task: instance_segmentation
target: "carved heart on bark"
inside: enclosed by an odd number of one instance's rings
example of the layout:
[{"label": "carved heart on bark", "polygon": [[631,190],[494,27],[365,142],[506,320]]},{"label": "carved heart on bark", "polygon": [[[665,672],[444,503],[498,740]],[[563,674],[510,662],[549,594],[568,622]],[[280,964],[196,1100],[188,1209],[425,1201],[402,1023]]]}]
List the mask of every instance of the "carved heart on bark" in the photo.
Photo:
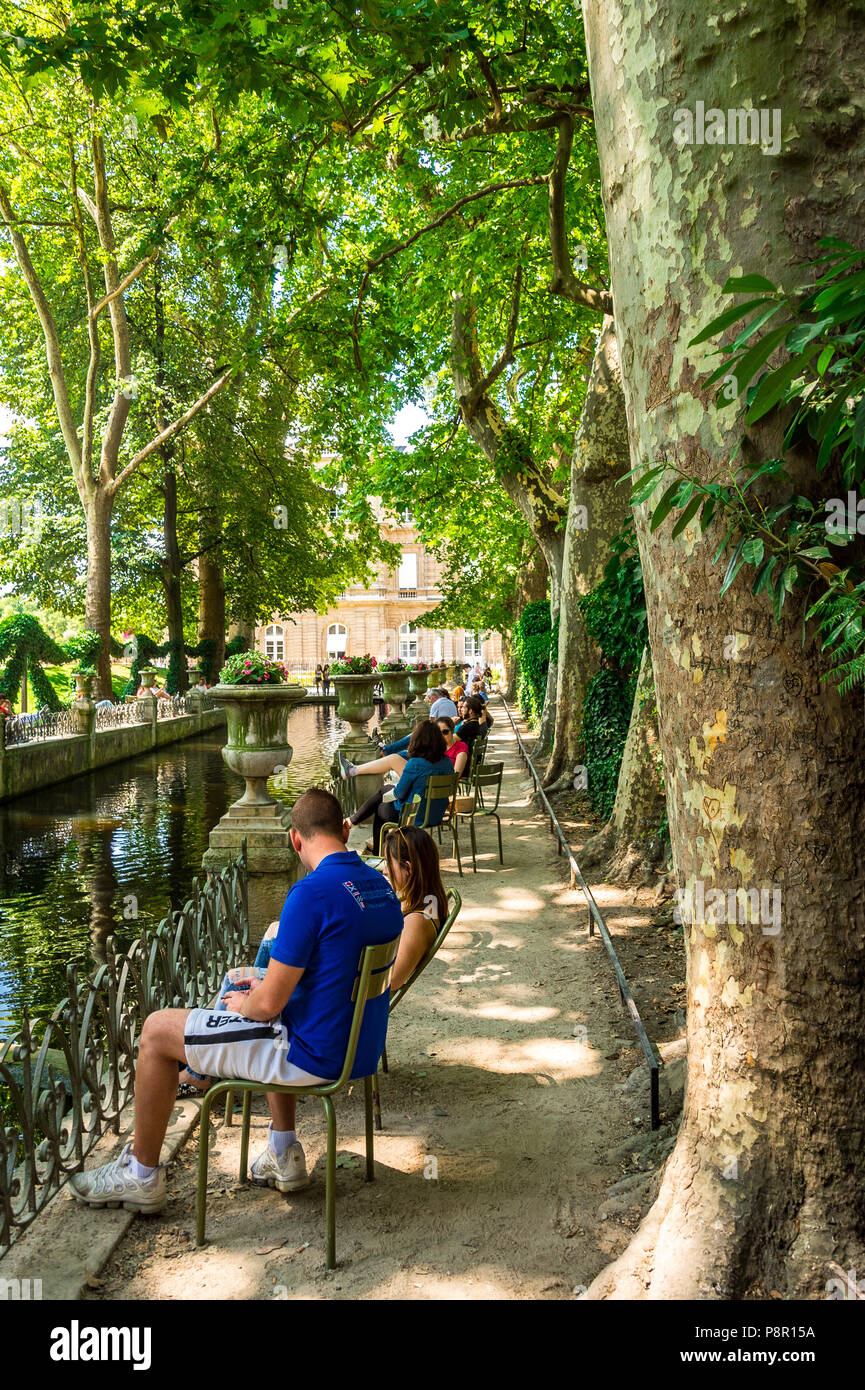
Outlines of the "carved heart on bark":
[{"label": "carved heart on bark", "polygon": [[716,819],[720,812],[721,808],[721,801],[717,798],[704,797],[702,805],[705,813],[709,821]]}]

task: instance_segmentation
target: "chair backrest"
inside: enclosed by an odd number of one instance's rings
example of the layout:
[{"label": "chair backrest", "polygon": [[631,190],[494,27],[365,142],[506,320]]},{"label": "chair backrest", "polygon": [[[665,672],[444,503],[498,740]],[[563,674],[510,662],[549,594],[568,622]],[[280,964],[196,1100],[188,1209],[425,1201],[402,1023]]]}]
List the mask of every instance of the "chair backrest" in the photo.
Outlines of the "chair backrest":
[{"label": "chair backrest", "polygon": [[[416,792],[412,797],[410,801],[404,804],[400,816],[398,824],[400,828],[405,828],[412,824],[419,808],[421,803],[421,796]],[[396,822],[385,823],[382,827],[382,834],[389,829],[396,829]]]},{"label": "chair backrest", "polygon": [[390,1006],[391,1012],[434,957],[443,943],[461,908],[462,902],[461,896],[455,888],[447,891],[447,899],[450,909],[444,923],[440,926],[432,943],[409,977],[391,997]]},{"label": "chair backrest", "polygon": [[365,947],[362,952],[351,995],[354,1007],[344,1062],[339,1078],[327,1086],[327,1090],[338,1090],[350,1079],[355,1059],[366,1004],[371,1000],[380,997],[389,988],[400,940],[398,936],[389,942]]},{"label": "chair backrest", "polygon": [[[481,805],[479,809],[481,814],[489,814],[497,809],[500,797],[504,763],[499,762],[480,765],[475,772],[472,785],[474,790],[481,789]],[[495,801],[492,805],[488,805],[482,793],[484,787],[496,787]]]},{"label": "chair backrest", "polygon": [[420,829],[429,826],[433,803],[437,801],[445,801],[449,802],[455,793],[458,785],[458,775],[455,773],[430,775],[427,779],[425,789],[424,812],[423,819],[420,823]]}]

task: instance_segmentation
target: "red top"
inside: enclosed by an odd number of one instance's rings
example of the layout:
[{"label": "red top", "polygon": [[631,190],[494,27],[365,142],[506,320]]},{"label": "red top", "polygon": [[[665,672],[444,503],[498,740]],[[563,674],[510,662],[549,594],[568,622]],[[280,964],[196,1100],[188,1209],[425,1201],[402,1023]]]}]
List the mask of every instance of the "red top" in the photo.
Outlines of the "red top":
[{"label": "red top", "polygon": [[458,754],[462,752],[468,754],[468,747],[466,743],[461,740],[454,740],[453,744],[446,751],[446,755],[454,764]]}]

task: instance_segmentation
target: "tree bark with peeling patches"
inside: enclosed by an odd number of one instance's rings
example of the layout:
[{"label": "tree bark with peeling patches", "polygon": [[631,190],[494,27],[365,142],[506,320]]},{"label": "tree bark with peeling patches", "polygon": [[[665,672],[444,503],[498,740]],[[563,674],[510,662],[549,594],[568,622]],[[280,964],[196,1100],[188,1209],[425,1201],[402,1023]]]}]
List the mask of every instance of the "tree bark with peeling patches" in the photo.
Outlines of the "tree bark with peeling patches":
[{"label": "tree bark with peeling patches", "polygon": [[[655,1203],[626,1251],[590,1286],[590,1298],[736,1298],[762,1288],[790,1297],[824,1297],[829,1259],[846,1266],[860,1254],[865,1193],[865,867],[865,753],[859,700],[841,700],[814,643],[801,641],[802,603],[790,604],[777,627],[765,596],[754,597],[740,580],[723,599],[712,556],[723,533],[718,522],[702,537],[693,526],[672,542],[672,517],[651,534],[646,506],[636,518],[646,591],[674,863],[680,888],[694,895],[685,932],[688,986],[688,1084],[681,1128]],[[865,216],[865,36],[858,7],[735,3],[721,25],[683,0],[583,0],[616,311],[633,457],[647,464],[667,460],[707,480],[739,440],[755,460],[778,455],[783,432],[775,412],[750,429],[698,385],[712,361],[707,348],[689,349],[689,340],[729,302],[719,291],[728,276],[757,271],[788,285],[824,235],[860,242]],[[673,114],[708,99],[784,113],[781,154],[765,154],[759,146],[677,145]],[[816,459],[804,450],[786,457],[796,490],[817,499]],[[698,893],[723,892],[726,910],[699,909]],[[726,659],[724,637],[742,633],[737,659]],[[760,495],[772,501],[779,485],[773,480]]]},{"label": "tree bark with peeling patches", "polygon": [[598,668],[598,655],[578,607],[578,599],[592,590],[602,579],[611,542],[622,529],[629,511],[629,488],[616,485],[630,467],[627,421],[613,318],[605,317],[595,353],[571,462],[571,484],[563,553],[553,747],[544,780],[549,784],[571,770],[579,760],[582,713],[588,682]]}]

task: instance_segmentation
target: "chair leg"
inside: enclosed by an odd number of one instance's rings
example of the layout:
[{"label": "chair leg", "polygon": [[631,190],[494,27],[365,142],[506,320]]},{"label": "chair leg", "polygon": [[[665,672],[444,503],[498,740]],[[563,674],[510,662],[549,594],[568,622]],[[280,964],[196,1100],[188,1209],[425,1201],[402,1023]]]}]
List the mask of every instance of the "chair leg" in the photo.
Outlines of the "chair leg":
[{"label": "chair leg", "polygon": [[389,1070],[388,1061],[387,1050],[386,1045],[383,1049],[381,1059],[381,1064],[383,1073],[388,1074]]},{"label": "chair leg", "polygon": [[326,1178],[326,1268],[329,1272],[336,1267],[335,1224],[336,1139],[336,1121],[334,1108],[331,1096],[321,1096],[325,1110],[327,1127]]},{"label": "chair leg", "polygon": [[455,816],[452,824],[454,853],[457,861],[459,874],[461,877],[463,874],[458,837],[458,823]]},{"label": "chair leg", "polygon": [[470,833],[472,853],[473,868],[473,872],[477,873],[476,857],[477,851],[476,841],[475,822],[473,814],[469,820],[470,828]]},{"label": "chair leg", "polygon": [[375,1178],[373,1118],[373,1077],[368,1076],[364,1078],[365,1104],[366,1152],[366,1180],[372,1182]]},{"label": "chair leg", "polygon": [[224,1123],[226,1127],[233,1127],[234,1097],[234,1090],[228,1090],[225,1094],[225,1100]]},{"label": "chair leg", "polygon": [[493,813],[496,819],[498,836],[499,854],[500,864],[504,866],[501,823],[497,814]]},{"label": "chair leg", "polygon": [[373,1101],[375,1124],[375,1129],[381,1131],[383,1126],[382,1121],[380,1095],[378,1081],[378,1074],[377,1071],[373,1078]]},{"label": "chair leg", "polygon": [[212,1088],[205,1094],[202,1104],[199,1121],[198,1178],[196,1198],[196,1243],[199,1247],[205,1244],[207,1184],[208,1179],[209,1145],[210,1132],[209,1128],[212,1094]]},{"label": "chair leg", "polygon": [[252,1092],[246,1088],[243,1095],[242,1128],[239,1167],[239,1182],[246,1181],[247,1176],[251,1115],[251,1108]]}]

